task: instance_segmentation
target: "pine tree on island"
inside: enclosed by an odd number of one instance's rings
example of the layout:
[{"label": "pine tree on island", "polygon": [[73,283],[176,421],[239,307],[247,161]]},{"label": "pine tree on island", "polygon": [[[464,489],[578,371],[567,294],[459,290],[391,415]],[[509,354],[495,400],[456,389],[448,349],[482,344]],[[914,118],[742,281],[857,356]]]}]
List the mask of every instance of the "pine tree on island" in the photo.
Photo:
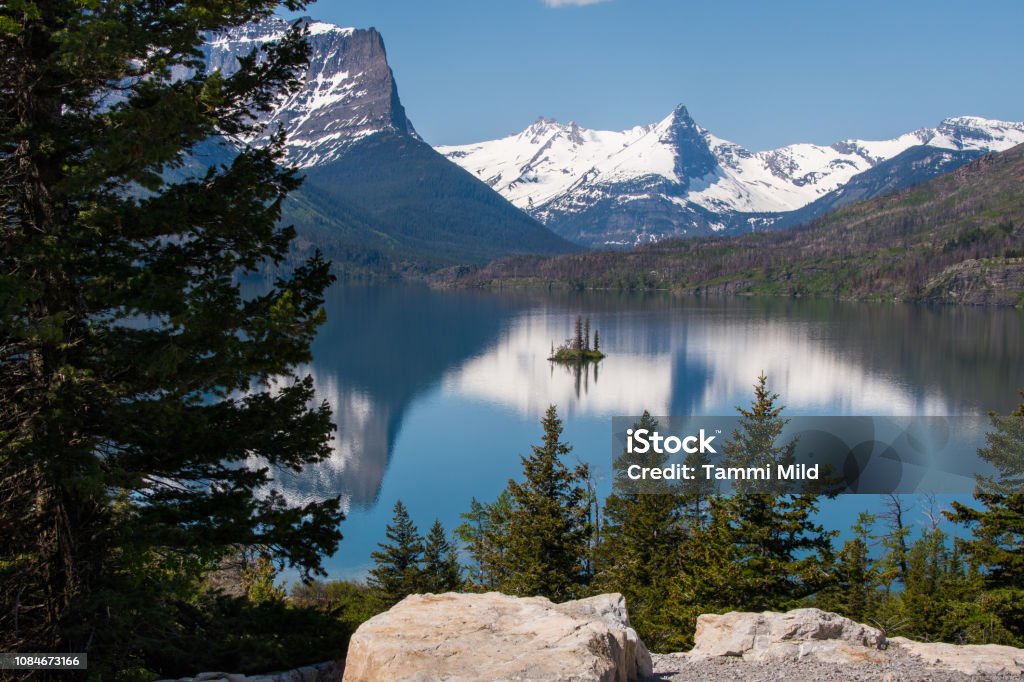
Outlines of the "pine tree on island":
[{"label": "pine tree on island", "polygon": [[578,316],[575,321],[573,337],[567,340],[557,349],[553,347],[548,360],[565,364],[580,365],[599,361],[606,356],[599,349],[600,343],[598,330],[594,329],[593,345],[591,345],[591,327],[589,318]]}]

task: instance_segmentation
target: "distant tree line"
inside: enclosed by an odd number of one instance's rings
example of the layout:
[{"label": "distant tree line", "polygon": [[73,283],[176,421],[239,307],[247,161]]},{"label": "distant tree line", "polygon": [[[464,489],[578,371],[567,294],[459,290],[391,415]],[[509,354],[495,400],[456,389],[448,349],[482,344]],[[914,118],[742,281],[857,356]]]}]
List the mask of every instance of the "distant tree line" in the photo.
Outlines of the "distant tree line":
[{"label": "distant tree line", "polygon": [[[988,272],[1021,266],[1024,255],[1024,192],[1019,179],[1024,169],[1024,149],[1016,148],[999,154],[986,156],[954,172],[915,187],[842,208],[796,229],[757,232],[737,237],[709,237],[668,240],[629,251],[603,251],[552,257],[514,256],[475,270],[441,273],[435,278],[445,285],[470,287],[512,284],[558,285],[576,289],[679,290],[696,293],[755,294],[873,300],[954,301],[957,286],[969,281],[983,286]],[[1024,288],[1020,278],[1008,277],[1006,285],[1010,290],[999,303],[1024,304]]]}]

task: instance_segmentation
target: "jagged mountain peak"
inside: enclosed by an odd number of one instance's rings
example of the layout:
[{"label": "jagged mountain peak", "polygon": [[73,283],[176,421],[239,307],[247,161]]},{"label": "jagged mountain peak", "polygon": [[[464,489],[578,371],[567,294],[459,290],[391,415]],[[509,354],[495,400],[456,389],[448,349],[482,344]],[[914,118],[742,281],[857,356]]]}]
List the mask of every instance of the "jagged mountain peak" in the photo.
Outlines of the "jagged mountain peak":
[{"label": "jagged mountain peak", "polygon": [[669,117],[678,125],[697,127],[686,105],[681,103],[676,105]]},{"label": "jagged mountain peak", "polygon": [[[830,145],[796,144],[754,153],[739,145],[717,137],[697,123],[682,103],[658,123],[617,132],[578,128],[571,136],[569,126],[543,118],[522,133],[493,141],[437,148],[563,236],[591,244],[632,244],[635,240],[762,227],[778,220],[777,216],[804,208],[844,186],[853,178],[917,145],[957,152],[1001,151],[1024,141],[1024,124],[967,116],[948,118],[934,128],[924,128],[887,140],[848,139]],[[937,154],[906,157],[907,163],[926,164],[935,172],[950,170],[949,164],[962,162],[970,156]],[[886,171],[891,179],[926,178],[927,172]],[[872,182],[870,187],[889,187],[892,183]]]}]

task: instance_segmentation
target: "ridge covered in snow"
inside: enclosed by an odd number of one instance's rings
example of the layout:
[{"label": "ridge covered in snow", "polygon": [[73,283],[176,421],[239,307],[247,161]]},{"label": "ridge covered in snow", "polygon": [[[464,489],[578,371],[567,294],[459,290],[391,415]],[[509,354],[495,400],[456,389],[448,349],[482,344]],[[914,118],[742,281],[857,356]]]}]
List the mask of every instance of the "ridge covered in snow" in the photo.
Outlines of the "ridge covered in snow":
[{"label": "ridge covered in snow", "polygon": [[[971,116],[944,119],[936,128],[923,128],[886,141],[846,140],[830,145],[796,144],[757,153],[718,137],[696,124],[682,105],[658,123],[622,131],[591,130],[542,118],[521,132],[496,140],[464,145],[437,147],[438,151],[467,169],[515,204],[570,238],[592,243],[627,243],[669,236],[715,232],[739,223],[750,226],[771,224],[762,214],[779,214],[797,210],[844,186],[855,176],[918,145],[958,151],[1001,151],[1024,142],[1024,123],[997,121]],[[583,234],[582,217],[597,225],[593,234]],[[608,238],[611,232],[630,232],[626,222],[632,222],[633,236]]]}]

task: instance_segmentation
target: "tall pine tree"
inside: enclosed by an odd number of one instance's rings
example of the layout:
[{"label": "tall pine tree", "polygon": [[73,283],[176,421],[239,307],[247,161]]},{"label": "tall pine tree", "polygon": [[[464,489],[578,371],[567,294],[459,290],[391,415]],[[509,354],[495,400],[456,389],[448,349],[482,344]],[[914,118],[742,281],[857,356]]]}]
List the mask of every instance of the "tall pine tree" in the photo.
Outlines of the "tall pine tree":
[{"label": "tall pine tree", "polygon": [[[625,478],[627,469],[632,464],[648,467],[664,467],[669,455],[650,450],[642,455],[624,450],[618,455],[613,465],[621,490],[614,492],[606,498],[600,545],[597,549],[594,588],[599,591],[622,593],[626,599],[632,623],[648,646],[659,648],[659,634],[656,627],[657,615],[664,603],[664,589],[679,568],[679,546],[685,536],[681,521],[680,509],[683,498],[676,495],[666,480],[645,481],[639,489]],[[634,429],[658,430],[658,422],[645,410]]]},{"label": "tall pine tree", "polygon": [[447,534],[440,520],[435,520],[425,539],[421,575],[421,587],[423,591],[436,594],[458,590],[462,583],[460,566],[458,560],[457,549],[453,543],[449,541]]},{"label": "tall pine tree", "polygon": [[982,572],[987,606],[1019,643],[1024,642],[1024,486],[1024,402],[1008,417],[991,416],[995,429],[987,436],[987,446],[979,451],[979,456],[993,464],[999,473],[998,479],[980,479],[974,497],[982,508],[973,508],[957,502],[953,504],[952,520],[969,525],[973,532],[972,538],[959,540],[959,547],[970,562]]},{"label": "tall pine tree", "polygon": [[[271,465],[299,469],[328,455],[332,426],[327,404],[312,406],[313,381],[294,369],[310,359],[310,343],[322,318],[322,292],[332,279],[319,255],[256,296],[242,296],[238,277],[284,261],[295,231],[278,225],[282,200],[300,181],[284,162],[282,135],[260,150],[249,146],[257,115],[298,84],[307,49],[301,29],[256,49],[231,76],[205,70],[200,47],[209,34],[267,16],[280,4],[274,1],[160,3],[21,0],[0,5],[0,201],[4,219],[0,255],[0,492],[0,649],[11,651],[85,651],[107,660],[124,660],[147,632],[167,624],[160,581],[185,566],[207,566],[239,545],[267,547],[277,560],[312,573],[340,541],[338,499],[295,507],[269,488]],[[183,166],[194,146],[219,135],[240,145],[234,161],[172,183],[166,171]],[[285,0],[284,8],[299,11],[305,2]]]},{"label": "tall pine tree", "polygon": [[880,579],[878,566],[870,557],[870,547],[873,540],[872,528],[877,519],[874,515],[862,511],[852,528],[854,537],[845,543],[839,552],[834,567],[835,583],[816,598],[816,604],[826,610],[833,611],[859,622],[868,622],[875,614],[881,595],[879,591]]},{"label": "tall pine tree", "polygon": [[[691,538],[683,547],[682,568],[672,586],[673,620],[678,630],[674,645],[690,645],[697,614],[725,609],[750,611],[787,610],[833,582],[831,539],[833,535],[815,521],[819,498],[813,494],[772,494],[748,491],[762,488],[738,486],[730,497],[712,497],[707,524],[694,529]],[[792,458],[794,444],[777,442],[785,423],[777,396],[768,389],[766,376],[760,375],[754,387],[754,401],[749,409],[737,408],[741,415],[740,423],[724,451],[730,466],[755,466],[770,462],[785,462]]]},{"label": "tall pine tree", "polygon": [[468,588],[481,591],[496,590],[507,580],[508,568],[505,558],[507,553],[509,523],[512,507],[512,499],[507,487],[494,502],[484,505],[474,498],[471,502],[471,511],[461,515],[464,520],[456,529],[456,534],[460,540],[466,544],[468,551],[474,562],[469,568]]},{"label": "tall pine tree", "polygon": [[589,517],[585,466],[568,469],[563,461],[572,448],[561,440],[562,424],[552,404],[542,421],[544,432],[542,444],[533,447],[530,457],[522,457],[524,480],[520,482],[510,480],[508,486],[511,504],[507,522],[506,548],[502,561],[501,591],[517,595],[542,595],[556,601],[562,601],[580,596],[590,579],[585,570],[591,533]]},{"label": "tall pine tree", "polygon": [[390,606],[407,596],[422,591],[422,580],[420,563],[424,552],[423,541],[404,504],[399,500],[395,502],[392,522],[386,526],[386,542],[379,544],[380,550],[370,553],[376,567],[369,571],[368,584],[377,591],[378,596],[384,604]]}]

